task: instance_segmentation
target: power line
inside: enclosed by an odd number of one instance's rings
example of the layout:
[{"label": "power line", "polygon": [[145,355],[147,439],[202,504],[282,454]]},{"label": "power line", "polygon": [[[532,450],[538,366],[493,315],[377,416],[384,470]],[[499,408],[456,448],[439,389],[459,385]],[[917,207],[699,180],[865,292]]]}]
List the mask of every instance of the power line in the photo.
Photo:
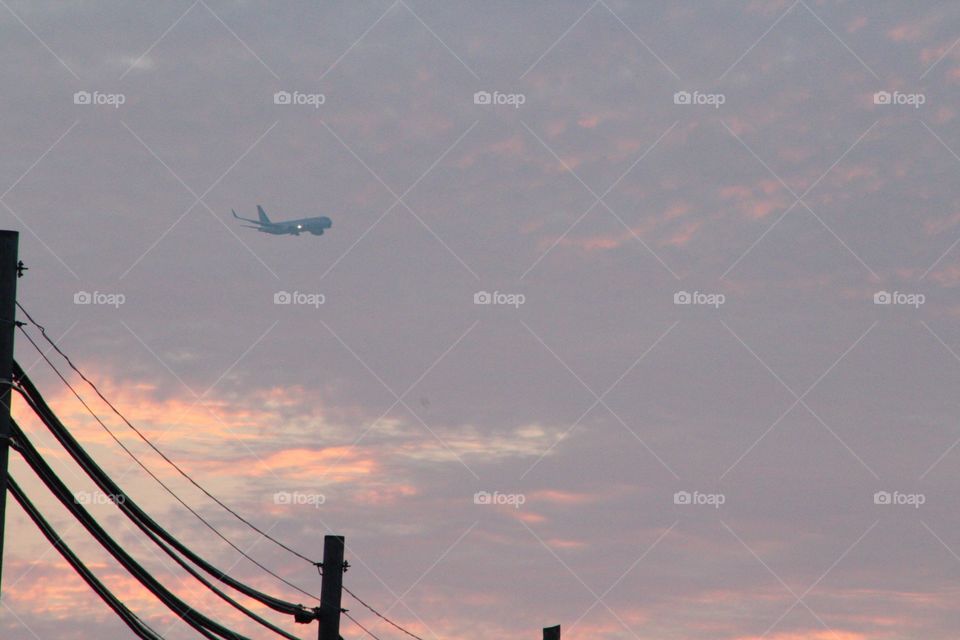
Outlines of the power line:
[{"label": "power line", "polygon": [[75,498],[68,488],[43,459],[17,424],[12,422],[12,430],[18,445],[17,449],[28,464],[47,487],[61,503],[94,538],[103,547],[143,586],[155,596],[169,609],[203,636],[211,640],[215,640],[215,635],[228,640],[249,640],[244,636],[224,626],[196,610],[170,591],[141,565],[116,542]]},{"label": "power line", "polygon": [[157,633],[141,620],[98,579],[70,548],[42,515],[22,490],[11,475],[7,479],[9,491],[46,538],[60,553],[68,563],[93,590],[124,622],[141,640],[163,640],[162,636]]},{"label": "power line", "polygon": [[[73,362],[47,334],[44,326],[37,323],[18,300],[17,307],[24,313],[31,323],[39,329],[43,337],[52,347],[67,363],[94,391],[109,408],[152,449],[181,475],[199,490],[229,513],[262,536],[290,553],[315,566],[317,562],[273,537],[245,518],[211,493],[194,479],[155,445],[120,412],[101,392],[98,388]],[[64,383],[70,386],[62,375],[60,376]],[[48,363],[52,365],[41,351]],[[21,326],[23,334],[27,335]],[[38,346],[31,340],[35,347]]]},{"label": "power line", "polygon": [[405,634],[417,640],[424,640],[424,639],[401,626],[382,614],[360,598],[345,586],[341,588],[358,602],[377,616]]},{"label": "power line", "polygon": [[377,640],[382,640],[373,633],[358,621],[345,610],[341,612],[362,630],[368,635]]},{"label": "power line", "polygon": [[[281,548],[315,566],[322,574],[322,563],[315,561],[291,548],[262,530],[225,504],[196,481],[158,448],[139,430],[103,395],[99,389],[73,362],[48,335],[44,326],[38,323],[34,319],[18,301],[17,306],[26,316],[31,323],[39,329],[44,339],[67,363],[72,370],[79,375],[123,422],[181,475],[208,497],[249,527]],[[165,489],[199,519],[232,547],[256,565],[294,589],[319,601],[316,596],[289,582],[253,559],[224,536],[178,496],[140,461],[113,433],[87,404],[21,325],[21,331],[38,351],[42,357],[85,408],[122,448],[152,477]],[[342,589],[372,613],[406,635],[417,640],[425,640],[395,622],[363,600],[344,585]],[[360,627],[369,632],[354,620]]]},{"label": "power line", "polygon": [[[346,586],[342,584],[341,588],[363,606],[377,616],[385,621],[392,626],[409,636],[418,640],[424,640],[423,638],[409,631],[400,625],[396,623],[382,614],[354,593]],[[318,566],[318,573],[322,574],[322,567]],[[356,620],[353,621],[363,628]],[[347,614],[346,609],[342,613]]]},{"label": "power line", "polygon": [[[286,585],[311,598],[319,600],[317,596],[309,592],[279,575],[252,557],[223,534],[211,523],[182,499],[138,458],[97,415],[65,377],[40,348],[28,333],[20,326],[21,331],[55,373],[79,401],[86,410],[108,434],[124,451],[130,457],[168,493],[220,538],[240,554],[258,567]],[[38,392],[17,364],[18,369],[22,374],[22,381],[27,383],[35,392],[32,396],[42,398]]]},{"label": "power line", "polygon": [[164,529],[140,508],[106,473],[77,442],[44,401],[18,363],[14,361],[14,378],[19,382],[15,388],[23,397],[30,407],[77,463],[106,495],[114,496],[116,505],[149,538],[186,571],[219,597],[261,625],[291,640],[297,639],[245,607],[212,584],[196,571],[186,560],[186,558],[219,580],[263,604],[279,612],[297,617],[309,617],[312,612],[301,605],[294,605],[266,595],[232,578],[201,558]]}]

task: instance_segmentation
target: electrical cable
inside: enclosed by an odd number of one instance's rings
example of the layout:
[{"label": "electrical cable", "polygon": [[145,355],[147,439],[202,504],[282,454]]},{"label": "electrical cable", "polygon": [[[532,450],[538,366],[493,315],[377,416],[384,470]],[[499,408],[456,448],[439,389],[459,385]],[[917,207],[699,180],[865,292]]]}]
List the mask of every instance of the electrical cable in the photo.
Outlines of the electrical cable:
[{"label": "electrical cable", "polygon": [[[48,335],[44,326],[37,323],[18,300],[17,306],[25,314],[29,321],[39,329],[43,337],[66,362],[71,369],[80,376],[122,421],[182,476],[208,497],[249,527],[281,548],[315,566],[322,572],[322,563],[315,561],[300,553],[266,533],[225,504],[196,481],[158,448],[119,411],[100,391],[98,387],[85,375]],[[317,596],[306,591],[274,573],[249,556],[221,534],[161,481],[128,449],[119,440],[83,400],[79,394],[22,327],[20,329],[62,381],[73,393],[88,411],[126,452],[165,489],[189,510],[236,550],[252,562],[289,586],[310,597],[319,600]],[[342,589],[372,613],[406,635],[417,640],[425,640],[406,629],[378,611],[344,585]]]},{"label": "electrical cable", "polygon": [[244,594],[279,612],[295,616],[310,617],[313,612],[300,605],[296,605],[264,594],[232,578],[201,558],[164,529],[145,512],[117,485],[79,444],[48,406],[20,366],[15,360],[14,367],[15,389],[20,393],[30,407],[77,463],[106,495],[116,496],[114,502],[129,519],[179,564],[216,594],[236,608],[261,624],[282,635],[286,633],[238,603],[197,574],[173,549],[182,554],[211,575]]},{"label": "electrical cable", "polygon": [[316,565],[315,561],[273,537],[242,516],[211,493],[194,479],[155,445],[138,429],[101,393],[99,389],[72,361],[46,333],[45,327],[36,322],[18,300],[17,306],[26,316],[30,322],[38,328],[44,338],[61,357],[65,360],[72,370],[78,374],[113,412],[149,446],[182,476],[208,497],[239,520],[265,538],[294,555],[311,564]]},{"label": "electrical cable", "polygon": [[[20,326],[21,331],[59,378],[73,394],[87,411],[113,440],[130,457],[170,495],[213,532],[242,556],[278,580],[300,593],[316,600],[320,598],[279,575],[255,559],[224,535],[196,510],[187,503],[140,460],[98,416],[59,370],[39,347],[29,334]],[[43,398],[31,382],[34,398]],[[320,563],[311,563],[318,567]],[[24,380],[29,380],[24,373]],[[53,414],[52,410],[48,413]]]},{"label": "electrical cable", "polygon": [[417,640],[424,640],[424,639],[401,626],[382,614],[360,598],[345,586],[341,588],[358,602],[374,614],[405,634]]},{"label": "electrical cable", "polygon": [[96,577],[62,539],[34,505],[15,481],[12,475],[8,475],[7,480],[9,491],[34,523],[52,545],[59,551],[61,555],[91,588],[124,622],[141,640],[163,640],[163,637],[141,620]]},{"label": "electrical cable", "polygon": [[382,640],[372,632],[358,621],[346,611],[344,609],[343,615],[349,619],[368,635],[376,640]]},{"label": "electrical cable", "polygon": [[24,459],[48,488],[95,539],[142,585],[185,622],[206,638],[216,640],[216,636],[229,640],[250,640],[244,636],[228,628],[194,609],[170,591],[151,574],[147,571],[114,540],[76,499],[69,489],[43,459],[15,421],[11,421],[12,432],[18,443],[18,450]]}]

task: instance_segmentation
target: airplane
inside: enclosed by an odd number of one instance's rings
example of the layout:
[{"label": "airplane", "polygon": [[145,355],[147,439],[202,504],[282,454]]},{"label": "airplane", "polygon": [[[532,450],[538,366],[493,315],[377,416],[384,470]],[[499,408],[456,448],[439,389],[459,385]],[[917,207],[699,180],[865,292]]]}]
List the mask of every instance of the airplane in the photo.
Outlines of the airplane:
[{"label": "airplane", "polygon": [[257,205],[258,220],[249,219],[238,216],[235,211],[231,210],[236,219],[252,223],[257,226],[246,225],[242,226],[275,235],[292,235],[299,236],[301,232],[307,232],[313,235],[323,235],[324,230],[332,227],[332,221],[326,216],[308,218],[279,222],[271,222],[261,205]]}]

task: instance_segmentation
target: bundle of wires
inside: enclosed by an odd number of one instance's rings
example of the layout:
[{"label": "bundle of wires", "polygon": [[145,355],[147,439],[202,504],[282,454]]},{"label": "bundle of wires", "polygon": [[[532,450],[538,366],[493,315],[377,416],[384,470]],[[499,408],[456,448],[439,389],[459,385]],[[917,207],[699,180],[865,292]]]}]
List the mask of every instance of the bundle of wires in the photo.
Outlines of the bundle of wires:
[{"label": "bundle of wires", "polygon": [[[76,462],[87,474],[104,494],[117,497],[114,501],[123,513],[181,566],[185,566],[182,557],[174,553],[174,549],[210,575],[234,589],[276,611],[303,619],[311,617],[314,612],[299,604],[291,603],[263,593],[233,578],[196,554],[152,518],[110,478],[74,438],[50,408],[19,364],[14,362],[14,376],[17,383],[17,389],[34,412]],[[261,623],[265,622],[232,601],[219,591],[218,596],[223,597],[249,616]]]},{"label": "bundle of wires", "polygon": [[[40,420],[104,494],[116,497],[114,503],[138,528],[190,575],[227,603],[268,630],[289,640],[299,640],[238,602],[206,578],[203,573],[276,612],[293,616],[296,622],[307,623],[320,619],[320,608],[307,606],[269,595],[234,578],[193,551],[160,525],[123,491],[83,448],[57,416],[19,364],[14,362],[14,386]],[[205,637],[219,637],[239,640],[243,637],[192,609],[167,590],[117,545],[74,498],[16,425],[15,430],[20,452],[44,482],[84,526],[126,568],[167,606]],[[272,536],[235,511],[205,488],[165,454],[125,417],[47,334],[46,330],[17,302],[19,308],[51,346],[114,413],[167,463],[205,495],[252,530],[279,547],[322,571],[322,563],[313,560]],[[165,490],[220,538],[262,570],[293,589],[316,600],[320,598],[287,580],[256,560],[229,539],[179,496],[138,458],[96,414],[23,327],[23,322],[18,327],[60,379],[115,442],[149,475]],[[133,614],[90,573],[42,518],[19,487],[15,490],[11,486],[11,491],[37,525],[77,571],[139,636],[152,639],[160,637]],[[343,590],[376,616],[414,640],[423,640],[375,609],[344,585]],[[352,616],[346,616],[371,637],[377,637]]]}]

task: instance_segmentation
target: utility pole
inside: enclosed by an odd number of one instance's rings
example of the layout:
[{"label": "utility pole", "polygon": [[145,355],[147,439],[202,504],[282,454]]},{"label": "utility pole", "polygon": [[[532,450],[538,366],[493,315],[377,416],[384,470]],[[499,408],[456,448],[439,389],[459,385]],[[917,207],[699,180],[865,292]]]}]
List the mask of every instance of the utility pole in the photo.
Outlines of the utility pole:
[{"label": "utility pole", "polygon": [[12,434],[10,410],[12,379],[12,368],[15,322],[16,283],[19,271],[18,264],[18,231],[0,230],[0,584],[2,584],[2,574],[8,469],[10,439]]},{"label": "utility pole", "polygon": [[326,534],[324,541],[323,571],[322,578],[319,629],[319,640],[340,640],[340,624],[342,585],[342,577],[345,570],[344,555],[345,537]]},{"label": "utility pole", "polygon": [[561,627],[562,626],[558,625],[553,627],[543,628],[543,640],[561,640]]}]

